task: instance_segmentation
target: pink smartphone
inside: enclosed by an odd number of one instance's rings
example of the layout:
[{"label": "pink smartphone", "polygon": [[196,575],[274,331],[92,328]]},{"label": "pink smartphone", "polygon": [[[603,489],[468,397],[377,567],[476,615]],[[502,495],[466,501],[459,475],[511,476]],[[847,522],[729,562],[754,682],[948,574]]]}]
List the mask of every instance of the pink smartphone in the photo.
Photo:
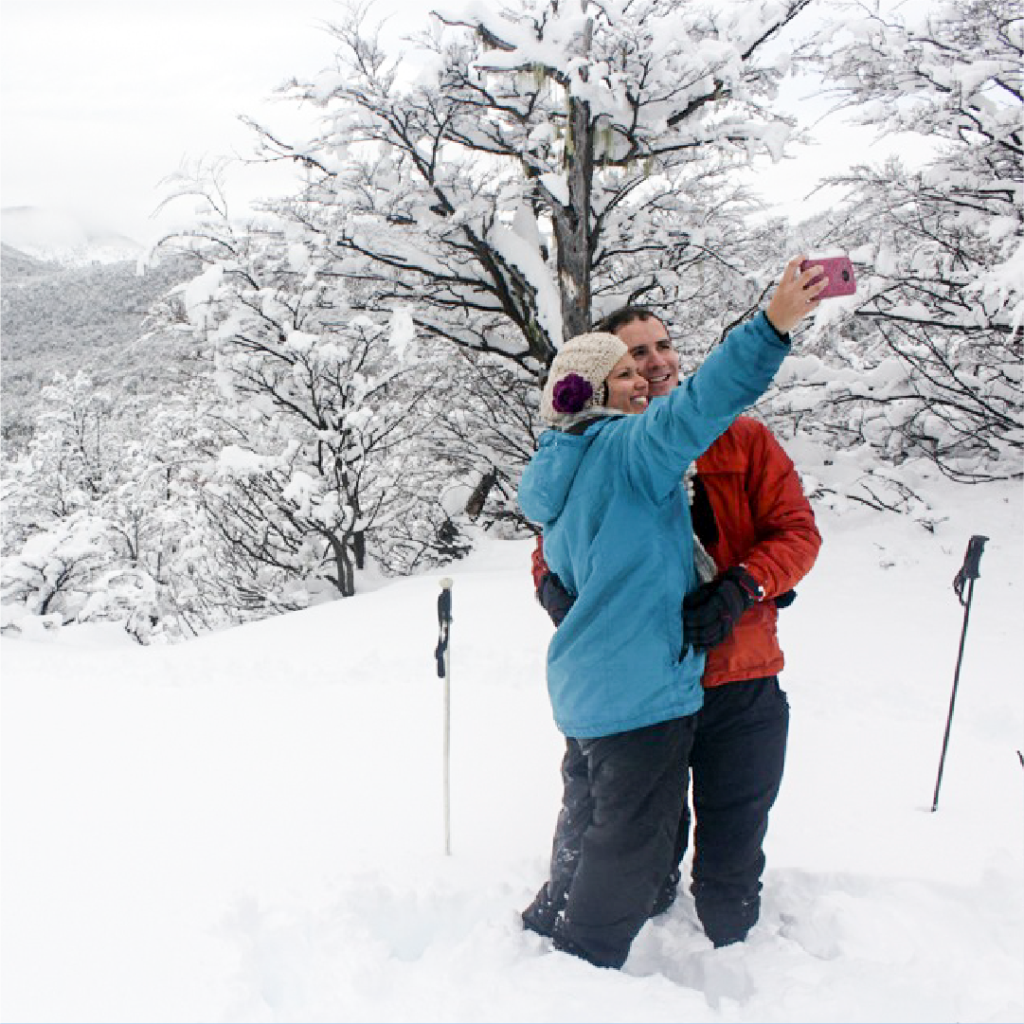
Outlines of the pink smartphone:
[{"label": "pink smartphone", "polygon": [[849,295],[856,293],[856,283],[852,263],[847,256],[815,258],[806,260],[801,263],[800,270],[804,271],[811,267],[821,267],[828,278],[828,283],[824,290],[819,293],[818,298],[824,298]]}]

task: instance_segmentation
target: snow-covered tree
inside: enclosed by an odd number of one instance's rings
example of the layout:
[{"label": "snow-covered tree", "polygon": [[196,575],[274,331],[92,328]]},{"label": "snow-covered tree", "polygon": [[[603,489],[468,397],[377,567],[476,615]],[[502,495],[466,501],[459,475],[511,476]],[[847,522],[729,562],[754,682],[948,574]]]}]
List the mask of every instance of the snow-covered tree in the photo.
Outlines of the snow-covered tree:
[{"label": "snow-covered tree", "polygon": [[518,362],[532,375],[548,363],[563,339],[588,328],[595,313],[654,292],[665,303],[694,291],[686,273],[699,264],[729,259],[717,247],[729,219],[714,216],[721,206],[713,189],[728,168],[758,152],[781,153],[790,124],[771,104],[790,57],[776,37],[809,1],[724,3],[701,7],[681,0],[636,0],[614,4],[582,0],[521,0],[510,4],[441,11],[413,52],[394,58],[380,44],[359,10],[334,32],[338,41],[337,66],[308,81],[292,83],[290,95],[324,108],[319,134],[303,143],[286,142],[260,128],[268,155],[300,161],[309,171],[308,202],[347,208],[324,242],[335,261],[331,272],[369,284],[364,299],[379,309],[406,303],[421,331]]},{"label": "snow-covered tree", "polygon": [[[625,302],[644,302],[670,321],[695,364],[723,329],[757,304],[783,253],[763,228],[758,244],[751,244],[750,201],[729,174],[759,152],[779,156],[793,124],[773,107],[776,87],[791,58],[781,34],[810,1],[723,4],[701,9],[682,0],[637,0],[617,5],[581,0],[520,0],[490,9],[478,4],[440,12],[403,54],[386,50],[367,21],[365,4],[333,30],[338,46],[335,67],[285,88],[286,95],[323,110],[310,139],[286,141],[257,124],[264,158],[296,161],[306,170],[306,186],[288,203],[286,232],[293,250],[303,250],[305,276],[293,273],[293,291],[308,305],[337,302],[378,322],[400,308],[410,313],[421,345],[437,340],[475,354],[443,370],[446,408],[432,421],[433,472],[446,465],[453,476],[439,482],[450,513],[470,474],[469,506],[487,522],[519,519],[513,500],[516,481],[536,437],[536,379],[565,337],[589,328],[591,321]],[[226,250],[218,257],[228,278],[236,273]],[[395,549],[378,529],[379,551]]]},{"label": "snow-covered tree", "polygon": [[96,499],[107,491],[116,472],[121,436],[115,410],[109,394],[95,387],[87,374],[80,372],[71,378],[59,373],[39,393],[41,411],[37,419],[36,434],[28,452],[10,466],[5,486],[3,541],[5,552],[16,549],[32,535],[48,525],[90,510]]},{"label": "snow-covered tree", "polygon": [[850,250],[859,264],[859,298],[822,311],[818,326],[830,343],[823,364],[798,384],[792,406],[806,410],[808,399],[819,406],[817,429],[830,431],[843,448],[865,442],[888,463],[921,456],[957,480],[980,480],[1024,475],[1024,23],[1018,5],[1003,0],[926,4],[915,14],[884,13],[878,5],[862,3],[829,9],[837,19],[818,42],[824,77],[843,111],[858,122],[913,140],[922,158],[914,169],[894,158],[879,167],[859,166],[832,182],[847,188],[849,198],[821,240]]},{"label": "snow-covered tree", "polygon": [[183,483],[183,468],[194,462],[193,407],[181,398],[154,409],[151,400],[133,401],[124,396],[115,404],[106,392],[95,389],[87,375],[79,372],[72,380],[60,375],[39,396],[45,410],[23,456],[8,465],[4,482],[3,583],[4,622],[9,626],[25,614],[48,616],[53,623],[96,620],[121,620],[140,640],[158,635],[179,636],[198,631],[175,596],[174,579],[181,567],[175,564],[181,539],[193,528],[198,506]]},{"label": "snow-covered tree", "polygon": [[193,238],[207,271],[181,290],[190,325],[211,362],[222,400],[214,418],[219,447],[203,486],[203,500],[228,557],[224,575],[246,615],[263,608],[299,607],[324,594],[351,596],[368,550],[386,569],[400,569],[461,550],[439,500],[439,489],[424,482],[422,440],[429,417],[420,406],[421,397],[435,388],[436,364],[418,357],[408,316],[399,308],[375,319],[352,308],[347,297],[352,288],[326,271],[332,257],[319,246],[332,210],[299,201],[270,208],[243,232],[216,218]]},{"label": "snow-covered tree", "polygon": [[537,437],[544,427],[536,411],[536,384],[512,363],[494,355],[455,346],[434,338],[424,344],[439,364],[439,388],[423,398],[432,410],[431,429],[425,440],[429,464],[447,475],[448,483],[442,500],[455,520],[462,514],[487,529],[497,528],[503,535],[528,526],[515,501],[519,470],[531,457]]}]

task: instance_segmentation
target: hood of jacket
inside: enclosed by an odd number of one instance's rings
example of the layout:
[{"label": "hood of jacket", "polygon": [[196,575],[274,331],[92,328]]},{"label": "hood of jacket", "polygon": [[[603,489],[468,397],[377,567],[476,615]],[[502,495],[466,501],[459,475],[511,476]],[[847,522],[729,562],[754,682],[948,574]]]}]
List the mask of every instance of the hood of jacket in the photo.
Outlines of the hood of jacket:
[{"label": "hood of jacket", "polygon": [[610,415],[594,420],[587,425],[580,424],[581,432],[573,433],[558,429],[547,430],[541,436],[537,452],[525,470],[520,485],[518,499],[523,512],[533,521],[542,524],[551,522],[561,514],[580,467],[599,431],[616,417]]}]

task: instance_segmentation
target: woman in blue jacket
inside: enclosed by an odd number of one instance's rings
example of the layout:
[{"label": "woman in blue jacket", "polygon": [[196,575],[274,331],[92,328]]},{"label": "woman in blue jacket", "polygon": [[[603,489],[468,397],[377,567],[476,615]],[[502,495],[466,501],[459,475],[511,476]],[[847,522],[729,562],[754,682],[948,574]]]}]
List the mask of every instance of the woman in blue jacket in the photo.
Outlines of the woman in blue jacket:
[{"label": "woman in blue jacket", "polygon": [[682,646],[682,598],[697,585],[688,506],[681,484],[683,472],[768,386],[789,349],[788,332],[814,307],[825,280],[814,281],[818,271],[799,272],[799,257],[789,263],[767,309],[733,331],[694,374],[669,395],[652,400],[646,415],[645,386],[622,340],[611,334],[586,334],[566,342],[553,362],[541,402],[541,415],[554,429],[546,432],[520,483],[519,503],[527,517],[543,526],[545,560],[576,599],[550,644],[547,662],[548,688],[556,723],[563,734],[577,740],[587,761],[594,807],[565,909],[554,930],[554,945],[600,966],[621,967],[669,869],[696,713],[701,705],[704,656]]}]

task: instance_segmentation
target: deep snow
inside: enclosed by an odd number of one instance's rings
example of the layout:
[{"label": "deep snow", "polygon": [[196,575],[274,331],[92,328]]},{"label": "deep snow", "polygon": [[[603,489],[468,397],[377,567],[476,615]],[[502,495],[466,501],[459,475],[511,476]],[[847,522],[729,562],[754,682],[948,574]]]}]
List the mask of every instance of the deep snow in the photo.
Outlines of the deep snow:
[{"label": "deep snow", "polygon": [[[640,934],[623,972],[601,971],[559,953],[519,927],[518,914],[543,879],[559,795],[560,739],[552,724],[543,683],[543,655],[550,627],[531,595],[528,542],[485,541],[470,559],[452,567],[452,857],[443,856],[441,685],[433,661],[439,573],[388,583],[358,597],[171,647],[139,649],[113,627],[69,628],[57,635],[2,641],[2,1017],[9,1021],[1016,1021],[1024,1019],[1024,698],[1022,493],[1019,485],[936,486],[932,498],[947,518],[935,532],[852,505],[818,514],[825,543],[817,566],[781,619],[792,720],[787,775],[770,829],[762,920],[745,945],[714,951],[699,930],[688,895]],[[939,809],[930,809],[963,614],[950,586],[972,532],[990,536],[976,589]]]}]

